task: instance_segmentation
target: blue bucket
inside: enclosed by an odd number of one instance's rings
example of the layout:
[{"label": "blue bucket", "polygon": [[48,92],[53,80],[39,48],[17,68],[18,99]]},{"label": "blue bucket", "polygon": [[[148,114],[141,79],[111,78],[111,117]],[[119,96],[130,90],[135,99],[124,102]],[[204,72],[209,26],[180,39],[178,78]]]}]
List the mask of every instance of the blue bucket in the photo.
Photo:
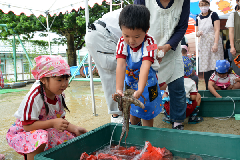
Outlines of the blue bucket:
[{"label": "blue bucket", "polygon": [[85,71],[83,68],[83,73],[86,75],[88,75],[88,67],[85,67]]},{"label": "blue bucket", "polygon": [[[79,66],[72,66],[71,68],[70,66],[70,71],[72,77],[74,73],[78,67]],[[76,75],[80,75],[79,69]]]}]

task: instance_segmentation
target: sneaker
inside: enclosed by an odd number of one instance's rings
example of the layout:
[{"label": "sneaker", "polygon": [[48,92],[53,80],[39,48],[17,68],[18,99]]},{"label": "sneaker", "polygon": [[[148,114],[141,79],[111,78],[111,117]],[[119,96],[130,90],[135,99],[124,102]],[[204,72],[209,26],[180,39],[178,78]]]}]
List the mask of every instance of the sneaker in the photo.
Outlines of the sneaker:
[{"label": "sneaker", "polygon": [[111,123],[123,123],[123,119],[124,117],[119,115],[116,117],[111,116]]},{"label": "sneaker", "polygon": [[199,123],[203,121],[203,118],[202,117],[192,116],[193,117],[189,117],[188,122],[188,124],[195,124]]},{"label": "sneaker", "polygon": [[170,124],[171,123],[170,118],[166,117],[163,117],[162,120],[167,123]]},{"label": "sneaker", "polygon": [[172,123],[172,129],[183,130],[184,130],[184,125],[179,125],[175,127],[174,128],[174,123]]}]

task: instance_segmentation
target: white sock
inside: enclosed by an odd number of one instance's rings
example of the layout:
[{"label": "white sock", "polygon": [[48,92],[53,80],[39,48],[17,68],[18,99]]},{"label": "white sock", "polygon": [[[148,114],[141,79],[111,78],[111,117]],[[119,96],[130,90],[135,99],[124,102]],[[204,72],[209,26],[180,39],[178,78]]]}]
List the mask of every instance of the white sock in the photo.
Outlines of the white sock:
[{"label": "white sock", "polygon": [[182,123],[176,122],[174,122],[174,127],[179,126],[177,125],[182,125]]}]

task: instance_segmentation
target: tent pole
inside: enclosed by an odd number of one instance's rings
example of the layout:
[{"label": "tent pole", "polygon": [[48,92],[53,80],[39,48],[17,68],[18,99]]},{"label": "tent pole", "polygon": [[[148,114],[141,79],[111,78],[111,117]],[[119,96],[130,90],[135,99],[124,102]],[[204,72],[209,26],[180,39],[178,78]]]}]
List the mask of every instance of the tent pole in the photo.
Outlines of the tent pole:
[{"label": "tent pole", "polygon": [[17,71],[16,67],[17,69],[16,64],[16,50],[15,37],[15,33],[13,36],[13,45],[12,43],[13,49],[14,63],[14,72],[15,82],[17,82]]},{"label": "tent pole", "polygon": [[110,12],[112,12],[112,0],[110,0]]},{"label": "tent pole", "polygon": [[[93,115],[96,116],[97,116],[96,111],[95,101],[94,92],[93,76],[92,69],[92,58],[90,54],[89,54],[88,58],[89,62],[89,67],[90,81],[90,85],[92,100],[92,105]],[[86,25],[86,33],[88,29],[89,15],[88,4],[88,0],[85,0],[85,9]]]},{"label": "tent pole", "polygon": [[47,26],[48,38],[49,52],[51,56],[51,51],[50,38],[50,30],[49,25],[48,12],[46,12],[46,16]]}]

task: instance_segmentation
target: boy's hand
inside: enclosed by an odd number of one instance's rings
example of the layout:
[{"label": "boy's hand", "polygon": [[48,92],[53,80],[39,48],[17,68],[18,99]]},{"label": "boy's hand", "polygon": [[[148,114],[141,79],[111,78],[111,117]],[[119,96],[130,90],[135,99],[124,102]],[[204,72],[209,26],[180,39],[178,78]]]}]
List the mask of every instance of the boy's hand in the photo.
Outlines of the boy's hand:
[{"label": "boy's hand", "polygon": [[124,90],[116,90],[116,93],[121,94],[119,95],[124,96],[123,91]]},{"label": "boy's hand", "polygon": [[133,97],[137,99],[139,99],[142,94],[142,92],[138,90],[134,92]]},{"label": "boy's hand", "polygon": [[84,128],[82,127],[78,127],[78,125],[75,129],[74,134],[76,134],[76,136],[79,136],[87,132],[89,132]]},{"label": "boy's hand", "polygon": [[52,119],[53,124],[53,128],[57,129],[58,131],[63,132],[68,128],[69,122],[66,120],[62,118],[55,118],[57,119]]}]

